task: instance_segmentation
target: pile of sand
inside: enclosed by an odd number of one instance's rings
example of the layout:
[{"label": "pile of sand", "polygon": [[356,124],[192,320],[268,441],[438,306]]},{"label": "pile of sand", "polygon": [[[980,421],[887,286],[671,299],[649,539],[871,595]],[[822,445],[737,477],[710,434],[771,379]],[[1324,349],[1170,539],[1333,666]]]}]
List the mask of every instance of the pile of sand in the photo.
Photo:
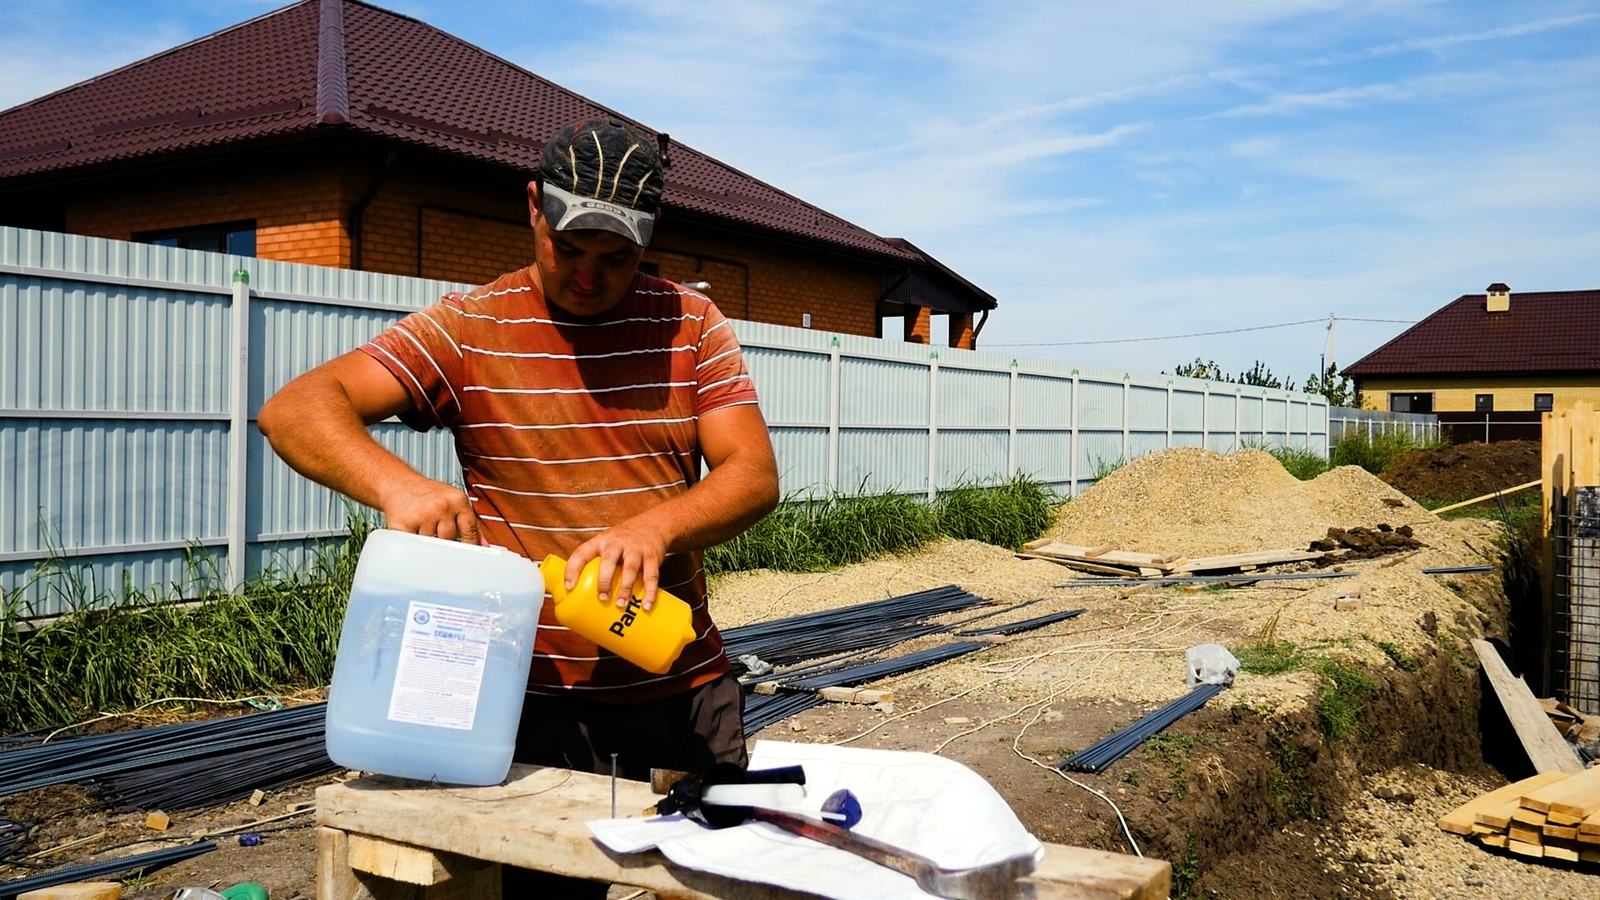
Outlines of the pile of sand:
[{"label": "pile of sand", "polygon": [[1224,455],[1198,448],[1177,448],[1146,455],[1114,471],[1064,507],[1049,537],[1068,544],[1111,545],[1124,550],[1196,556],[1303,547],[1325,535],[1329,527],[1417,524],[1437,521],[1433,514],[1358,467],[1340,467],[1305,483],[1294,478],[1271,455],[1255,449]]}]

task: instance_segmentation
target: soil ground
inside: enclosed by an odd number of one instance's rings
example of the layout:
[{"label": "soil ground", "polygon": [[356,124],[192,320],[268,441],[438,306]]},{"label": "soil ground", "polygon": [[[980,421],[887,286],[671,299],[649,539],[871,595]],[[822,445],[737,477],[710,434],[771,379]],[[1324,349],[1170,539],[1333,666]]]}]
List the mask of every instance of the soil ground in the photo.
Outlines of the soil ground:
[{"label": "soil ground", "polygon": [[[1196,589],[1129,584],[1061,587],[1084,576],[1046,561],[1017,559],[1010,551],[972,542],[945,541],[917,553],[818,574],[740,573],[713,584],[713,608],[724,627],[892,596],[952,582],[997,603],[1041,600],[996,622],[1071,608],[1085,609],[1078,618],[997,642],[990,649],[875,685],[896,692],[892,709],[830,703],[766,729],[752,739],[837,743],[943,753],[987,776],[1039,838],[1123,852],[1140,851],[1173,862],[1177,897],[1572,897],[1600,895],[1600,878],[1588,869],[1556,868],[1502,857],[1437,830],[1434,819],[1455,805],[1507,780],[1485,763],[1478,717],[1481,691],[1469,639],[1505,635],[1508,606],[1497,575],[1425,576],[1421,567],[1497,562],[1500,525],[1475,518],[1444,522],[1367,473],[1342,468],[1310,482],[1295,482],[1266,455],[1171,451],[1130,463],[1065,508],[1053,535],[1071,542],[1199,554],[1298,546],[1335,528],[1411,525],[1421,549],[1340,565],[1352,578]],[[1301,662],[1273,676],[1242,673],[1232,688],[1101,774],[1064,776],[1052,764],[1185,692],[1183,652],[1194,643],[1217,642],[1237,649],[1264,641],[1292,647]],[[311,831],[304,827],[265,834],[259,848],[227,847],[131,885],[130,898],[166,897],[178,885],[260,879],[277,899],[313,896]],[[52,823],[44,844],[112,829],[100,846],[140,837],[136,816],[75,813]],[[308,787],[257,809],[240,804],[175,821],[174,831],[247,822],[310,793]],[[1371,691],[1333,691],[1329,665],[1369,678]],[[70,795],[23,798],[29,815],[74,805]],[[1341,704],[1349,717],[1337,735],[1326,724]],[[1358,595],[1359,609],[1336,610],[1335,600]],[[932,636],[896,649],[904,653],[945,639]]]},{"label": "soil ground", "polygon": [[1382,478],[1385,482],[1418,501],[1430,505],[1442,505],[1479,496],[1538,479],[1541,456],[1540,441],[1504,441],[1491,443],[1474,442],[1405,452]]}]

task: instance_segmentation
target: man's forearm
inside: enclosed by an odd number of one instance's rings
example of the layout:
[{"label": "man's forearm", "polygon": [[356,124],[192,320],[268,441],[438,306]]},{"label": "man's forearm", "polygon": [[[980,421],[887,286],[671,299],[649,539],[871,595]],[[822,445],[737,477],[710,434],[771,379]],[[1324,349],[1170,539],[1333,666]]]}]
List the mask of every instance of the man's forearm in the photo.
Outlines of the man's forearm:
[{"label": "man's forearm", "polygon": [[298,473],[370,507],[383,510],[387,492],[397,486],[423,477],[374,439],[341,388],[315,391],[286,391],[263,410],[258,424],[276,453]]},{"label": "man's forearm", "polygon": [[778,494],[775,472],[762,460],[735,458],[725,461],[687,492],[636,516],[635,523],[653,529],[667,537],[667,552],[678,553],[700,550],[726,541],[743,532],[777,506]]}]

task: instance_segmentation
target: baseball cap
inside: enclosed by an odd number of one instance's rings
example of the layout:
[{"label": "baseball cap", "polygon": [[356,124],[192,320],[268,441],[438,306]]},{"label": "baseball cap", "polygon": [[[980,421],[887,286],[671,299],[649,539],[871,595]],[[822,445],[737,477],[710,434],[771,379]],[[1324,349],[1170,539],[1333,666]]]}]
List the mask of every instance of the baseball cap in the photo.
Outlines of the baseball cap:
[{"label": "baseball cap", "polygon": [[566,126],[545,145],[540,167],[541,211],[554,230],[595,229],[615,232],[644,247],[650,240],[663,189],[662,162],[654,140],[636,128],[615,119],[595,119]]}]

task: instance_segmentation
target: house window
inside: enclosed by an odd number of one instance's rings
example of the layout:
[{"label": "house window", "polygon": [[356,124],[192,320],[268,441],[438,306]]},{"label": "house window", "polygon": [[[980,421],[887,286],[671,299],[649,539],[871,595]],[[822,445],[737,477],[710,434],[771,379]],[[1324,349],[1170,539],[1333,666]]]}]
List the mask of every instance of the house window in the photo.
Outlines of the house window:
[{"label": "house window", "polygon": [[149,243],[164,246],[252,257],[256,256],[256,243],[255,222],[249,221],[196,226],[136,233],[133,238],[137,242]]},{"label": "house window", "polygon": [[1539,412],[1547,412],[1553,410],[1553,393],[1536,393],[1533,395],[1534,411]]},{"label": "house window", "polygon": [[1390,392],[1390,412],[1399,412],[1428,413],[1433,411],[1433,396],[1432,392],[1424,393],[1402,393]]},{"label": "house window", "polygon": [[1482,413],[1492,412],[1494,408],[1494,394],[1475,394],[1475,411]]}]

